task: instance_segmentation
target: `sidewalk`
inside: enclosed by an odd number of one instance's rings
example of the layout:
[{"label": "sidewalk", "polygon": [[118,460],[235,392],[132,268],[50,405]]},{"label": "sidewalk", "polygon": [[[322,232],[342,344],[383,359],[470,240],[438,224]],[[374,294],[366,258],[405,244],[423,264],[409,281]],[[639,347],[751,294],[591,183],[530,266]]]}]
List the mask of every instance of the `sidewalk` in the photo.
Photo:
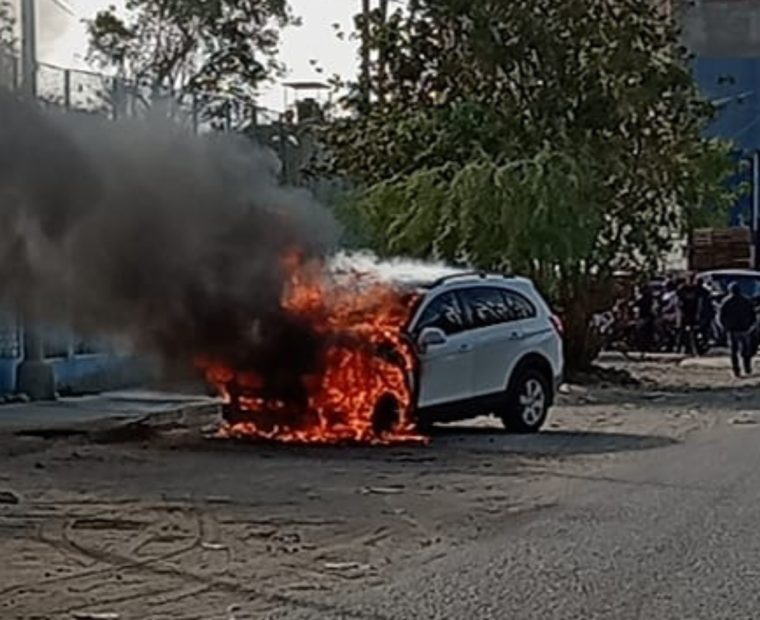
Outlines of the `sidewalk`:
[{"label": "sidewalk", "polygon": [[208,397],[141,390],[127,390],[80,397],[65,397],[53,402],[35,402],[0,405],[0,434],[41,431],[57,432],[78,431],[135,423],[149,419],[157,424],[183,423],[188,416],[194,414],[210,416],[218,406],[218,401]]}]

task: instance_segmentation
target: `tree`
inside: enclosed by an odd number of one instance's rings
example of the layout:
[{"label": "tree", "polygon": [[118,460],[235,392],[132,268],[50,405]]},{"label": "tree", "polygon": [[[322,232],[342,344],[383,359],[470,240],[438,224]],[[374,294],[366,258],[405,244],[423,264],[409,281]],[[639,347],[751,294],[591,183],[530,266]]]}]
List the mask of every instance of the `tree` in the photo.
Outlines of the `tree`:
[{"label": "tree", "polygon": [[655,267],[667,248],[708,208],[725,212],[732,196],[723,186],[722,147],[701,137],[713,110],[699,95],[672,27],[649,3],[632,0],[516,0],[510,2],[457,0],[418,0],[410,10],[398,10],[373,31],[375,43],[384,50],[382,72],[373,75],[374,96],[369,111],[342,119],[328,128],[323,137],[332,157],[329,170],[350,176],[362,189],[342,210],[349,223],[381,253],[401,253],[467,263],[478,268],[518,270],[534,277],[564,313],[568,330],[568,362],[580,366],[588,365],[598,351],[588,327],[591,315],[611,302],[613,274],[622,268],[642,274]]},{"label": "tree", "polygon": [[9,0],[0,0],[0,87],[5,86],[15,87],[17,78],[16,74],[17,70],[17,44],[15,27],[16,25],[16,18],[13,6]]},{"label": "tree", "polygon": [[91,57],[104,66],[115,68],[120,79],[148,92],[147,97],[167,96],[181,104],[191,98],[198,102],[205,117],[218,120],[229,115],[231,108],[249,110],[255,105],[256,92],[260,84],[279,69],[275,56],[279,41],[279,28],[295,23],[286,0],[127,0],[127,17],[121,17],[114,7],[100,12],[88,23]]}]

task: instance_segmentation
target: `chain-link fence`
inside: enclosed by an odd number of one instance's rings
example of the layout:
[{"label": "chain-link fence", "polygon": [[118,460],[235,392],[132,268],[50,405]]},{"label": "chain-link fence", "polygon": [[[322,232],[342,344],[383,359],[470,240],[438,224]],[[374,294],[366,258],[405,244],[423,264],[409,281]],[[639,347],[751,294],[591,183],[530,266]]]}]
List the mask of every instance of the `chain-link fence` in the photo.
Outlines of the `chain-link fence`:
[{"label": "chain-link fence", "polygon": [[[221,95],[194,96],[186,93],[180,98],[157,91],[150,86],[88,70],[66,68],[43,62],[37,62],[35,88],[38,99],[46,105],[61,108],[73,112],[102,115],[109,118],[141,118],[158,109],[163,113],[197,132],[216,131],[247,131],[259,127],[272,127],[281,124],[292,125],[293,119],[302,115],[296,103],[290,113],[294,117],[286,120],[288,114],[263,108],[251,102],[242,102],[232,97]],[[0,49],[0,85],[13,89],[23,88],[23,73],[20,58]]]},{"label": "chain-link fence", "polygon": [[115,104],[114,100],[115,84],[115,79],[93,72],[67,69],[44,63],[39,63],[37,69],[37,79],[36,86],[38,99],[46,104],[62,107],[68,110],[109,115],[113,115]]},{"label": "chain-link fence", "polygon": [[180,98],[160,92],[149,86],[91,71],[65,68],[45,63],[38,63],[36,86],[38,99],[48,105],[60,107],[73,112],[101,114],[111,118],[140,118],[157,109],[162,113],[198,132],[213,130],[229,131],[238,130],[270,120],[276,113],[222,96],[209,96],[197,97],[185,94]]}]

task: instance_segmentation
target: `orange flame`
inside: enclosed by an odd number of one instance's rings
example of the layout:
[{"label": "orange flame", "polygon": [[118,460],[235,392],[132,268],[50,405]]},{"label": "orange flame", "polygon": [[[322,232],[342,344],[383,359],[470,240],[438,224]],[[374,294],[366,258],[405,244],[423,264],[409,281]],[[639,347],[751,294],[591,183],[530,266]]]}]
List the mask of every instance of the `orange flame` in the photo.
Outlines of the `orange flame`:
[{"label": "orange flame", "polygon": [[320,353],[319,371],[296,379],[306,395],[304,410],[293,410],[293,406],[267,393],[264,379],[253,373],[239,371],[219,360],[197,359],[208,381],[217,387],[227,403],[233,403],[243,415],[244,420],[228,422],[221,430],[221,436],[236,438],[258,438],[286,442],[331,444],[349,442],[376,444],[425,441],[417,432],[411,416],[413,404],[411,376],[417,362],[403,332],[414,297],[360,273],[329,274],[322,263],[304,261],[298,252],[290,252],[282,261],[290,277],[280,305],[284,311],[306,324],[325,344]]}]

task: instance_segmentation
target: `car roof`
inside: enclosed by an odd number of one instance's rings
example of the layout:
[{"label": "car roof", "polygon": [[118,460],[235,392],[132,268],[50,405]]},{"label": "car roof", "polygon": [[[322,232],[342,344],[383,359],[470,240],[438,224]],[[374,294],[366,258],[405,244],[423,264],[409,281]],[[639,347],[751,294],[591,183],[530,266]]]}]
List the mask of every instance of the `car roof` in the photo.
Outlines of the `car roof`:
[{"label": "car roof", "polygon": [[721,270],[712,270],[698,273],[698,277],[714,277],[718,276],[731,277],[745,277],[760,278],[760,271],[747,269],[725,269]]},{"label": "car roof", "polygon": [[532,299],[540,299],[540,295],[536,289],[532,280],[524,277],[490,273],[461,274],[423,285],[416,290],[421,294],[427,297],[448,291],[462,291],[479,287],[486,286],[515,291]]},{"label": "car roof", "polygon": [[506,282],[522,287],[532,287],[532,282],[528,279],[507,274],[472,270],[442,264],[403,259],[380,260],[375,255],[364,253],[340,253],[331,258],[331,269],[334,274],[365,274],[372,280],[389,283],[396,287],[407,290],[417,290],[423,293],[446,287],[458,287],[482,284],[502,284]]}]

